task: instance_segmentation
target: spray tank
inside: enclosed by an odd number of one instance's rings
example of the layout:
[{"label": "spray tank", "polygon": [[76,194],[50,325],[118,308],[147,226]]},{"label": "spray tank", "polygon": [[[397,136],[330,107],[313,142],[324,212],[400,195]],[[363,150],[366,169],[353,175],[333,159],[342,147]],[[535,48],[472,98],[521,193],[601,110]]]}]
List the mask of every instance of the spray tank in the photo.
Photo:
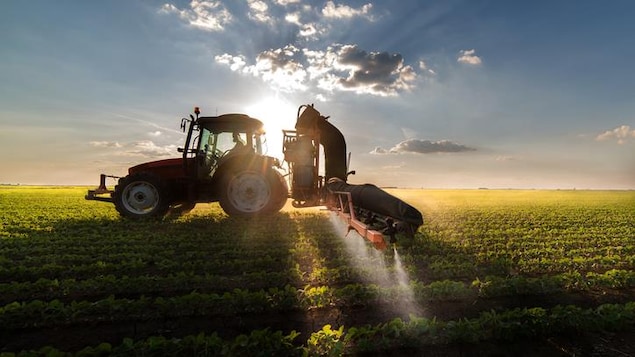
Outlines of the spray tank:
[{"label": "spray tank", "polygon": [[[370,242],[377,248],[382,250],[387,247],[384,237],[389,236],[391,244],[395,242],[398,232],[411,237],[423,223],[423,217],[417,209],[371,184],[353,185],[347,183],[348,176],[356,172],[348,170],[345,139],[340,130],[327,121],[329,117],[322,116],[312,105],[301,105],[298,110],[295,130],[284,130],[283,152],[290,169],[291,196],[294,207],[309,207],[325,205],[330,210],[338,214],[348,225],[348,231],[354,230]],[[324,176],[319,175],[320,161],[320,146],[324,152]]]}]

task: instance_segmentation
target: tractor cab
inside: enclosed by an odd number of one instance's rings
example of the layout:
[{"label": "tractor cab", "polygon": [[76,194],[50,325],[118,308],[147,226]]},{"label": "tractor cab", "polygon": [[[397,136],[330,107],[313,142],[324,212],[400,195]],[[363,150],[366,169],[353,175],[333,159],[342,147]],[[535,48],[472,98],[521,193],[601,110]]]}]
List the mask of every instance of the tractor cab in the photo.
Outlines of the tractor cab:
[{"label": "tractor cab", "polygon": [[[199,117],[192,125],[193,130],[188,133],[188,142],[192,143],[192,149],[184,151],[184,163],[191,164],[190,157],[194,156],[196,177],[200,180],[211,180],[218,168],[228,161],[235,157],[247,155],[262,155],[262,137],[264,133],[262,122],[243,114],[226,114],[221,116],[211,117]],[[185,172],[192,172],[191,168]],[[191,136],[196,136],[192,141]],[[194,132],[198,129],[198,133]]]}]

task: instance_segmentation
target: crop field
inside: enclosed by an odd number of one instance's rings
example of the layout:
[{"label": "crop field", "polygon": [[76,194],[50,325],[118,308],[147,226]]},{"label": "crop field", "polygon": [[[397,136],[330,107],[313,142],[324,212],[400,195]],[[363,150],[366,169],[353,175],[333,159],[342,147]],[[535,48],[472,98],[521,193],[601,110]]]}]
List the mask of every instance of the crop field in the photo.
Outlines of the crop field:
[{"label": "crop field", "polygon": [[328,213],[317,209],[295,209],[289,206],[273,217],[244,219],[226,216],[217,204],[200,204],[190,212],[173,212],[161,221],[133,221],[121,219],[111,204],[83,200],[86,187],[1,187],[0,192],[0,356],[157,356],[234,355],[238,356],[403,355],[458,356],[463,355],[622,356],[635,355],[635,191],[387,190],[418,208],[426,220],[413,239],[401,238],[396,246],[377,252]]}]

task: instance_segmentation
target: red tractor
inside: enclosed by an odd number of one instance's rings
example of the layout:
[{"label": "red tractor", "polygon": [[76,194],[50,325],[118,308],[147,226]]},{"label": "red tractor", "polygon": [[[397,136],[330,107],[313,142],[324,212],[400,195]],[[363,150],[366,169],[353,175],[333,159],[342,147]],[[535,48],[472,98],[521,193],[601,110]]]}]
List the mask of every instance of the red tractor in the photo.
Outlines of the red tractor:
[{"label": "red tractor", "polygon": [[[296,130],[284,130],[283,152],[288,168],[288,175],[279,160],[262,153],[263,122],[243,114],[228,114],[212,117],[199,117],[199,109],[195,108],[195,114],[181,120],[181,129],[187,132],[184,148],[179,148],[182,157],[145,163],[129,168],[127,177],[120,177],[102,174],[99,187],[89,191],[85,199],[113,202],[118,212],[123,216],[131,218],[160,217],[166,214],[170,207],[192,208],[198,202],[219,202],[226,214],[249,216],[279,212],[290,196],[294,207],[310,207],[323,205],[339,214],[350,226],[380,249],[387,247],[383,238],[387,234],[393,242],[396,233],[414,234],[423,221],[422,214],[411,206],[373,185],[350,185],[346,183],[348,176],[354,172],[349,172],[345,141],[343,134],[311,105],[302,105],[298,110]],[[111,191],[105,186],[106,177],[119,178],[118,184]],[[321,150],[324,158],[324,175],[319,174]],[[290,193],[287,178],[291,186]]]},{"label": "red tractor", "polygon": [[149,162],[129,168],[127,176],[121,177],[113,190],[107,190],[104,178],[117,176],[101,175],[100,186],[95,190],[89,190],[86,199],[113,202],[118,212],[125,217],[136,218],[164,216],[172,205],[190,208],[200,202],[219,202],[224,211],[231,215],[253,215],[278,212],[286,202],[288,195],[288,187],[280,171],[281,167],[279,160],[262,154],[262,142],[261,137],[264,133],[262,122],[243,114],[227,114],[214,117],[199,117],[200,111],[195,107],[196,117],[182,118],[181,127],[187,134],[184,147],[177,150],[182,153],[182,157]]}]

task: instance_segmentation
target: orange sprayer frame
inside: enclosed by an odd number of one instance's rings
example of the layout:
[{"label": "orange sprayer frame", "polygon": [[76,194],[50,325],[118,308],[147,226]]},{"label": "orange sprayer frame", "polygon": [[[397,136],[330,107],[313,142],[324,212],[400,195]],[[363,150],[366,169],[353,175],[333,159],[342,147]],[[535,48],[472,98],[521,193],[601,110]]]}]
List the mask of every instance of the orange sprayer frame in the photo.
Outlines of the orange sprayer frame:
[{"label": "orange sprayer frame", "polygon": [[[339,208],[334,205],[326,205],[330,210],[336,212],[341,219],[346,222],[348,226],[348,230],[347,234],[352,230],[354,230],[361,236],[373,244],[376,249],[380,250],[384,250],[388,247],[382,233],[378,231],[371,229],[365,224],[357,219],[355,213],[353,205],[351,193],[349,192],[331,192],[330,193],[337,196],[339,203]],[[348,206],[348,213],[344,211],[345,203],[342,197],[346,197],[346,203]]]}]

